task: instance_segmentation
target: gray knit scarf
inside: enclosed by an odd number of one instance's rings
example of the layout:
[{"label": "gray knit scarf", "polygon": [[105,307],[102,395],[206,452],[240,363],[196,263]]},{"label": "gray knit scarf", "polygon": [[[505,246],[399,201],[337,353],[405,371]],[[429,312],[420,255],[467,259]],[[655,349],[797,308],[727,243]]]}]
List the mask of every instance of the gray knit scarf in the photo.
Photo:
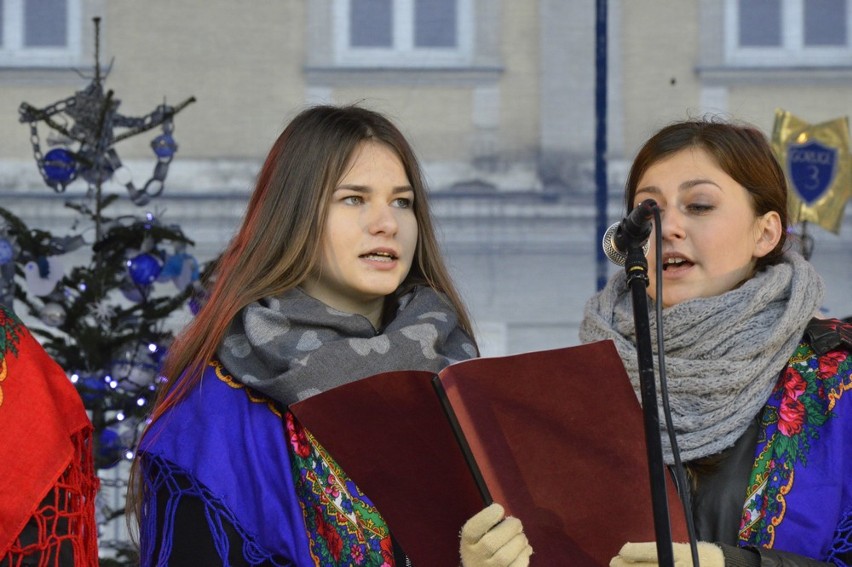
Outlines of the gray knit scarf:
[{"label": "gray knit scarf", "polygon": [[[782,370],[801,339],[807,323],[816,313],[823,297],[823,282],[813,267],[797,253],[787,252],[783,262],[757,274],[738,288],[714,297],[688,300],[663,310],[664,343],[668,390],[673,423],[682,459],[687,461],[714,454],[734,444],[766,402]],[[639,377],[631,294],[623,271],[611,277],[605,288],[587,302],[579,338],[584,342],[612,339],[625,365],[635,392],[639,398]],[[666,463],[671,464],[673,460],[660,406],[663,451]],[[650,324],[656,374],[658,378],[655,316],[651,308]]]},{"label": "gray knit scarf", "polygon": [[457,317],[446,298],[430,288],[418,286],[398,298],[398,308],[392,321],[379,334],[366,317],[333,309],[296,288],[276,297],[267,298],[246,306],[232,322],[216,354],[224,366],[241,382],[287,405],[340,385],[386,371],[419,370],[437,372],[453,362],[477,356],[477,351],[472,341],[458,324]]}]

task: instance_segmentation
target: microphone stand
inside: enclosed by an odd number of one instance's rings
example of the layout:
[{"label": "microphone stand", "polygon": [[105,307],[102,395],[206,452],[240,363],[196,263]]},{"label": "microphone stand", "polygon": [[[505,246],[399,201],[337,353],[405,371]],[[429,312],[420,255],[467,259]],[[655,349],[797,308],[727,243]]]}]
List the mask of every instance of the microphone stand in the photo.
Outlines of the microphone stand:
[{"label": "microphone stand", "polygon": [[637,345],[641,398],[643,410],[647,456],[650,479],[658,564],[662,566],[674,567],[674,560],[667,497],[659,422],[654,370],[646,289],[648,285],[648,264],[642,248],[642,242],[630,241],[627,245],[625,268],[628,285],[631,289]]}]

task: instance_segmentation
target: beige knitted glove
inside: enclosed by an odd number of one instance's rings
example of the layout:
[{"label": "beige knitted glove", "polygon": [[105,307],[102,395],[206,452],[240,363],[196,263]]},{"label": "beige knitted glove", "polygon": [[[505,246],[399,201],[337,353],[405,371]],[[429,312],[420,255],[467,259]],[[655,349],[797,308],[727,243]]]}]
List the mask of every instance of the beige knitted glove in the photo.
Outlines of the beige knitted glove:
[{"label": "beige knitted glove", "polygon": [[513,517],[504,517],[504,508],[495,502],[469,519],[461,529],[460,554],[463,567],[524,567],[528,565],[532,549],[524,533],[521,521]]},{"label": "beige knitted glove", "polygon": [[[650,567],[658,565],[656,542],[644,542],[642,543],[626,543],[621,549],[618,555],[611,560],[610,567]],[[706,542],[697,542],[698,557],[701,567],[724,567],[725,562],[723,553],[720,547],[714,544]],[[674,567],[689,567],[693,565],[690,547],[688,543],[673,543]]]}]

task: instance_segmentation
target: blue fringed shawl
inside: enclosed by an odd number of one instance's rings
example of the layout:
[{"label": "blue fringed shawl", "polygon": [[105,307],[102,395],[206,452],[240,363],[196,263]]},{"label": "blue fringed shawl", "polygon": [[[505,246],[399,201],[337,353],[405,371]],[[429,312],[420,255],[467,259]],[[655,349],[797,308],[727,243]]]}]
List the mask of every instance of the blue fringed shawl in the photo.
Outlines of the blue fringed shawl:
[{"label": "blue fringed shawl", "polygon": [[[152,425],[139,450],[146,487],[146,499],[140,526],[141,562],[145,566],[166,564],[172,547],[171,528],[178,503],[185,497],[199,498],[204,504],[208,523],[219,556],[227,559],[229,544],[222,521],[232,525],[244,541],[242,555],[250,565],[256,565],[267,561],[274,565],[313,565],[302,512],[295,493],[285,429],[280,412],[270,403],[227,376],[219,365],[211,364],[206,369],[200,383],[185,400]],[[165,511],[158,511],[156,494],[165,488],[169,496]],[[158,529],[157,522],[158,514],[165,518],[159,550],[154,558]]]}]

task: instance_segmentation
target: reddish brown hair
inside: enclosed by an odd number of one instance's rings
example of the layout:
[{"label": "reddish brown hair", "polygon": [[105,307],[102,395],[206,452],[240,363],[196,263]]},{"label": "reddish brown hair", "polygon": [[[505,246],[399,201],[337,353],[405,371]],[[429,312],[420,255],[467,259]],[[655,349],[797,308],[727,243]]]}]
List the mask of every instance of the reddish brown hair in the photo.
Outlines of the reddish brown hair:
[{"label": "reddish brown hair", "polygon": [[635,157],[625,188],[625,203],[627,211],[632,209],[637,186],[644,173],[654,164],[682,150],[689,148],[700,148],[708,152],[723,171],[745,188],[750,195],[755,214],[760,216],[772,210],[780,215],[783,230],[779,242],[769,254],[757,260],[756,267],[757,271],[781,261],[786,240],[786,230],[788,225],[787,186],[783,171],[762,132],[752,125],[737,124],[710,119],[679,122],[668,126],[659,131],[646,142]]}]

